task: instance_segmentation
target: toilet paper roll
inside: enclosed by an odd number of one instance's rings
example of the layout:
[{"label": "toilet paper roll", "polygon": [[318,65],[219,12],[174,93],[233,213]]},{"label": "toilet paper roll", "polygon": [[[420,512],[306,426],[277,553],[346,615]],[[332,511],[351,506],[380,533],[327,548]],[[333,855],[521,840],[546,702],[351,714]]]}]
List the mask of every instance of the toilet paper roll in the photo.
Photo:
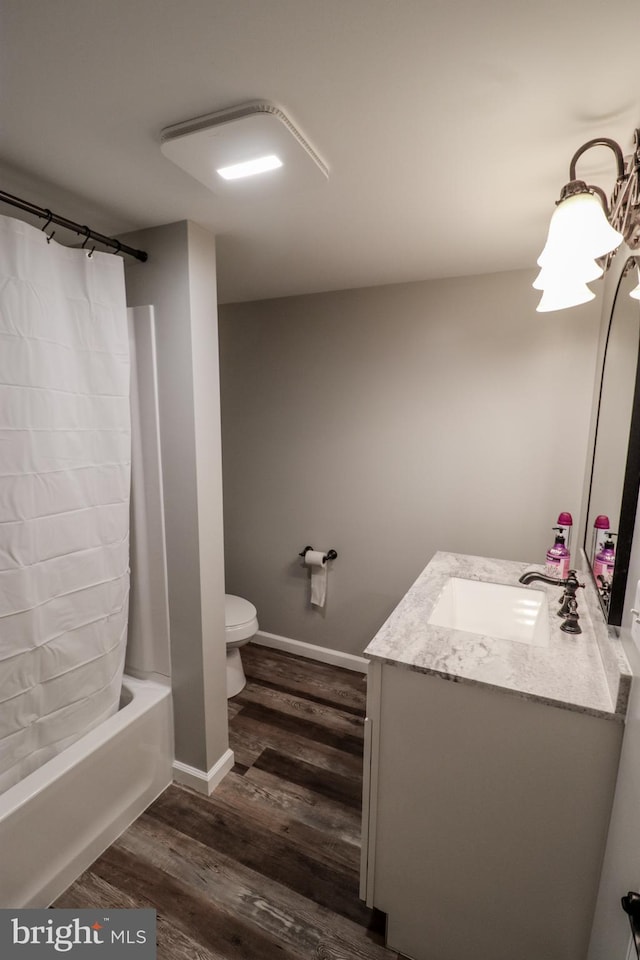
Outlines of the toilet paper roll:
[{"label": "toilet paper roll", "polygon": [[326,600],[327,570],[325,555],[322,551],[313,550],[309,550],[305,553],[304,560],[305,564],[311,568],[311,604],[316,606],[323,607]]}]

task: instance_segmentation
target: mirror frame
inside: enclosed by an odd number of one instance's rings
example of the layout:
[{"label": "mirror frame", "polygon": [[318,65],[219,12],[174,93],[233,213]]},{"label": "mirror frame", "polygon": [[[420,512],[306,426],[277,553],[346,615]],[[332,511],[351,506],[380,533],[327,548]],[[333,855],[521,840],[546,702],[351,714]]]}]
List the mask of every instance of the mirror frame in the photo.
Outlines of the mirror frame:
[{"label": "mirror frame", "polygon": [[[626,459],[621,496],[615,563],[608,609],[601,603],[605,619],[610,625],[621,626],[627,582],[640,488],[640,332],[639,328],[639,345]],[[627,259],[618,280],[609,315],[597,400],[597,409],[585,516],[584,547],[585,553],[590,562],[588,540],[592,532],[588,526],[601,406],[607,354],[615,310],[624,280],[628,273],[638,262],[631,254]],[[589,572],[596,587],[598,587],[589,563]]]}]

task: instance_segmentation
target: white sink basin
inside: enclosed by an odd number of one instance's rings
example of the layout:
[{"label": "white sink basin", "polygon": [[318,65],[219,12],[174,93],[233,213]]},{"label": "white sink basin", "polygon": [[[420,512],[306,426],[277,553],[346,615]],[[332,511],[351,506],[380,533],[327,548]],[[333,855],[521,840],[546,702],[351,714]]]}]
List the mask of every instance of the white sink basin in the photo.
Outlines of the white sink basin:
[{"label": "white sink basin", "polygon": [[548,610],[546,593],[541,590],[452,577],[448,579],[428,620],[428,624],[545,647],[548,642]]}]

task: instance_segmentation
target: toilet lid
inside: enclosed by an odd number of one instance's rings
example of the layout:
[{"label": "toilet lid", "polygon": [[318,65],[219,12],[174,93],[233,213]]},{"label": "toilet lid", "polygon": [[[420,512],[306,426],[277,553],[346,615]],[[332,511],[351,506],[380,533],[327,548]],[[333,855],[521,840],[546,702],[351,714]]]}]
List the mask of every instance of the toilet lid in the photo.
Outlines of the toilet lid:
[{"label": "toilet lid", "polygon": [[234,595],[225,595],[225,626],[230,627],[245,623],[255,618],[257,614],[255,606],[245,599]]}]

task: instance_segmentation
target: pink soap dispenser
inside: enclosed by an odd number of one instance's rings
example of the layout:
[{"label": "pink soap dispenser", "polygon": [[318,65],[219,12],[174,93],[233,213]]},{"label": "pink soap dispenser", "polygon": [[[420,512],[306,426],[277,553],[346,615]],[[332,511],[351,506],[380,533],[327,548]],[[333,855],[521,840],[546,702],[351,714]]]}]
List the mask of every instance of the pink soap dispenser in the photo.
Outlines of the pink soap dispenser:
[{"label": "pink soap dispenser", "polygon": [[566,579],[570,568],[570,554],[565,545],[565,538],[563,534],[564,528],[560,527],[554,527],[553,530],[557,531],[554,545],[547,551],[545,573],[550,576],[561,580]]},{"label": "pink soap dispenser", "polygon": [[617,534],[607,531],[606,537],[594,559],[593,569],[594,577],[599,589],[607,592],[610,590],[615,564],[615,548],[612,538]]}]

